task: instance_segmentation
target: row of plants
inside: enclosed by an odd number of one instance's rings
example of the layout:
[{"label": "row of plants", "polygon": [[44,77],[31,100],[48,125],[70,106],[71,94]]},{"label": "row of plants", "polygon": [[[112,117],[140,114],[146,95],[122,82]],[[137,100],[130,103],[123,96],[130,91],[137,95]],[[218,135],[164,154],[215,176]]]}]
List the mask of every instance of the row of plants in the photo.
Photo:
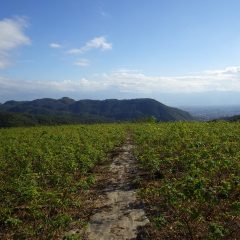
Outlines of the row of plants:
[{"label": "row of plants", "polygon": [[120,124],[101,124],[97,125],[88,125],[44,127],[1,129],[0,132],[0,239],[55,239],[61,231],[74,221],[79,221],[79,225],[83,224],[81,217],[84,210],[84,203],[83,196],[86,191],[94,182],[94,177],[93,170],[95,166],[107,159],[107,154],[124,141],[126,133],[125,127]]},{"label": "row of plants", "polygon": [[240,232],[240,123],[217,122],[213,123],[191,123],[181,122],[179,123],[143,124],[137,124],[132,127],[134,140],[136,144],[135,154],[141,165],[146,171],[147,177],[143,178],[141,184],[140,196],[144,199],[148,207],[149,215],[154,225],[155,230],[151,230],[153,239],[238,239]]}]

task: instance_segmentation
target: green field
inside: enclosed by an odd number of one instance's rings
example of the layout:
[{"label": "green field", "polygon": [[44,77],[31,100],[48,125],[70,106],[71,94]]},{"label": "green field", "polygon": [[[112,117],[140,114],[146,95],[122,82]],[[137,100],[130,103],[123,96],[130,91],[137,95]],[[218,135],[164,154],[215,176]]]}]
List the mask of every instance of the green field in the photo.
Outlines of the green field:
[{"label": "green field", "polygon": [[94,185],[94,168],[108,159],[108,154],[125,141],[127,135],[131,136],[135,146],[134,153],[144,172],[139,181],[139,196],[145,201],[154,234],[162,239],[177,239],[176,236],[186,239],[236,239],[239,232],[240,217],[240,123],[217,122],[213,123],[191,123],[179,122],[177,123],[161,123],[111,124],[40,127],[0,129],[0,239],[53,239],[72,222],[77,222],[81,226],[85,225],[84,210],[84,193]]},{"label": "green field", "polygon": [[65,227],[72,221],[80,220],[79,225],[83,224],[79,218],[78,213],[84,210],[83,192],[89,188],[94,182],[94,177],[92,173],[92,169],[106,159],[109,152],[122,143],[125,138],[125,128],[121,125],[106,125],[90,125],[47,127],[4,129],[0,129],[0,237],[2,233],[5,238],[26,239],[36,238],[45,239],[51,239],[57,235],[59,231]]},{"label": "green field", "polygon": [[161,239],[238,239],[240,229],[240,123],[217,123],[167,123],[151,125],[138,125],[134,126],[134,139],[137,145],[135,154],[141,164],[149,173],[151,180],[145,181],[143,185],[140,193],[143,199],[149,204],[152,220],[155,224],[157,231],[156,235]]}]

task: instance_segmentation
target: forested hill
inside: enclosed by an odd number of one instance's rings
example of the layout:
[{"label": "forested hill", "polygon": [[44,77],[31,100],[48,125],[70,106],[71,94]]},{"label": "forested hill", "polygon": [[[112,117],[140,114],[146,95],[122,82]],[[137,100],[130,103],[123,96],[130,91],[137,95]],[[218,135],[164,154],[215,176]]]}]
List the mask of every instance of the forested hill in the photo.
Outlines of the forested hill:
[{"label": "forested hill", "polygon": [[9,121],[12,121],[11,126],[20,125],[56,124],[67,123],[90,122],[102,122],[125,121],[131,121],[144,119],[152,117],[159,121],[179,121],[192,120],[192,116],[188,113],[179,109],[167,106],[155,100],[146,98],[141,99],[121,100],[112,99],[106,100],[82,100],[76,101],[70,98],[65,97],[58,100],[47,98],[30,101],[8,101],[0,105],[0,126],[7,126]]}]

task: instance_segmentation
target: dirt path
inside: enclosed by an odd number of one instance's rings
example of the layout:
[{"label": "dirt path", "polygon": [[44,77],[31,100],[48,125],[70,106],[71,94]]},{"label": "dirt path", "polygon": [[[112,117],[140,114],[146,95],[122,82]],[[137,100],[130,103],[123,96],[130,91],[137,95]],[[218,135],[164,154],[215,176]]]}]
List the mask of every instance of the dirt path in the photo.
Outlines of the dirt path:
[{"label": "dirt path", "polygon": [[133,146],[128,138],[126,142],[119,150],[118,153],[114,158],[109,170],[109,173],[111,177],[97,200],[96,213],[90,218],[90,222],[86,232],[87,239],[92,240],[115,240],[136,239],[138,234],[138,228],[146,225],[149,221],[146,216],[142,205],[138,200],[136,190],[133,183],[138,176],[137,172],[136,161],[132,152]]}]

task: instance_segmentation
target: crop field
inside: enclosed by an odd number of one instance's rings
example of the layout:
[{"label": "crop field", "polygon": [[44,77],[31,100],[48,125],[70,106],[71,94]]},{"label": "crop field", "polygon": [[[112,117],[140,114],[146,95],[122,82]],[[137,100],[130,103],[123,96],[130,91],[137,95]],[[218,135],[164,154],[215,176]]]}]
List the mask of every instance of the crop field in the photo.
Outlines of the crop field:
[{"label": "crop field", "polygon": [[81,125],[0,129],[0,239],[55,239],[73,222],[82,228],[86,225],[88,220],[84,214],[85,203],[84,194],[95,185],[94,169],[105,162],[113,150],[124,143],[129,136],[134,146],[133,152],[140,166],[139,177],[135,180],[138,184],[138,195],[144,202],[151,225],[147,227],[152,239],[237,239],[240,233],[240,124],[223,122],[202,123],[192,122],[178,122],[176,123],[150,123]]},{"label": "crop field", "polygon": [[125,131],[121,124],[112,125],[91,125],[47,127],[4,129],[0,130],[0,239],[31,239],[35,238],[44,239],[49,239],[56,238],[58,231],[67,226],[70,222],[78,220],[80,225],[83,224],[79,218],[79,213],[83,212],[84,206],[82,200],[83,192],[89,188],[94,182],[94,178],[92,171],[95,165],[106,159],[108,153],[125,139]]},{"label": "crop field", "polygon": [[149,210],[151,214],[151,219],[155,227],[155,236],[159,239],[239,239],[240,233],[240,123],[217,123],[168,123],[149,125],[136,125],[134,128],[134,136],[137,147],[135,153],[142,166],[149,172],[150,179],[146,180],[143,185],[140,193],[142,197],[149,206]]}]

